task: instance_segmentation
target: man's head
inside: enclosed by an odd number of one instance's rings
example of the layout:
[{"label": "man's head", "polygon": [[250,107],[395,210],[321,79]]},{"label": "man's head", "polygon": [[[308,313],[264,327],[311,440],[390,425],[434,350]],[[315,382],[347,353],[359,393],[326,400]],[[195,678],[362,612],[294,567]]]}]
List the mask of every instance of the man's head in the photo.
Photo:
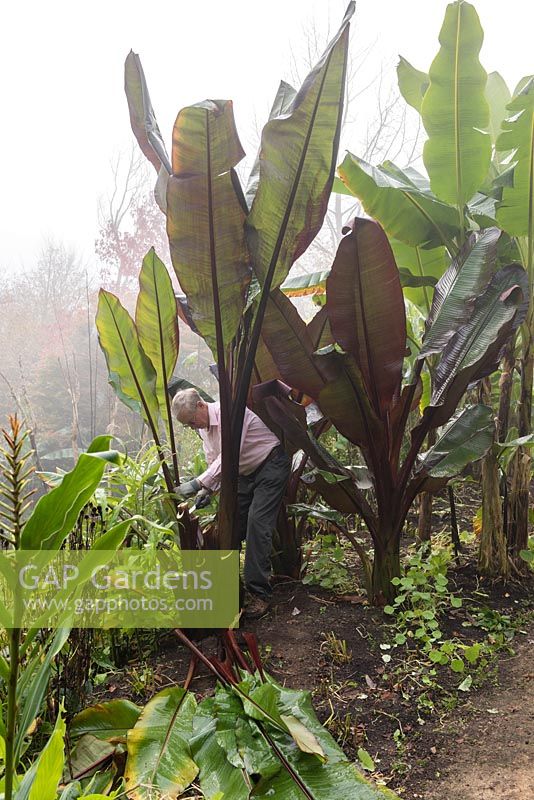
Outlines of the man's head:
[{"label": "man's head", "polygon": [[200,396],[197,390],[193,388],[177,391],[173,399],[172,406],[172,412],[176,419],[184,425],[196,429],[209,427],[209,420],[208,405]]}]

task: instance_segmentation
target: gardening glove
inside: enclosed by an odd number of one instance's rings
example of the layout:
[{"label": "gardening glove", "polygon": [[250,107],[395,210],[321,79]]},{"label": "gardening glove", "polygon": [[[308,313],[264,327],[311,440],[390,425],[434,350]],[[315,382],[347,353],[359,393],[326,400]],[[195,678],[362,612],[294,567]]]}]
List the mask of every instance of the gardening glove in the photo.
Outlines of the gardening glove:
[{"label": "gardening glove", "polygon": [[203,488],[197,493],[194,505],[195,509],[199,509],[204,508],[209,505],[211,498],[212,493],[208,488]]},{"label": "gardening glove", "polygon": [[180,495],[185,498],[189,498],[198,492],[202,489],[202,485],[199,480],[196,478],[190,481],[183,482],[176,487],[176,493]]}]

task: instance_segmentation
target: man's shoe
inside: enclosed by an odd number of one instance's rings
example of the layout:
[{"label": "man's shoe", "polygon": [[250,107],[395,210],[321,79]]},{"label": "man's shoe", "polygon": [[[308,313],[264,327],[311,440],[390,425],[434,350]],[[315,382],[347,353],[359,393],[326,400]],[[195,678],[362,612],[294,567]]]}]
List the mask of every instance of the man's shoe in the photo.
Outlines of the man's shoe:
[{"label": "man's shoe", "polygon": [[245,616],[249,619],[257,619],[263,616],[270,609],[270,600],[257,595],[252,595],[245,606],[244,610]]}]

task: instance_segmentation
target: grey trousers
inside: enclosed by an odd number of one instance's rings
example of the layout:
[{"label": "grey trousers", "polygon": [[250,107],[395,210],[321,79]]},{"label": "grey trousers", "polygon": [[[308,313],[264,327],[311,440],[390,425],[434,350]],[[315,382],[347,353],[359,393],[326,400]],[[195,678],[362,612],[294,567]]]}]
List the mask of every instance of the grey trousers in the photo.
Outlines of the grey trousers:
[{"label": "grey trousers", "polygon": [[277,517],[290,473],[291,461],[285,452],[279,451],[250,476],[239,476],[238,496],[240,540],[246,540],[246,549],[244,571],[244,581],[247,590],[268,599],[272,592],[269,582],[273,533],[276,527]]}]

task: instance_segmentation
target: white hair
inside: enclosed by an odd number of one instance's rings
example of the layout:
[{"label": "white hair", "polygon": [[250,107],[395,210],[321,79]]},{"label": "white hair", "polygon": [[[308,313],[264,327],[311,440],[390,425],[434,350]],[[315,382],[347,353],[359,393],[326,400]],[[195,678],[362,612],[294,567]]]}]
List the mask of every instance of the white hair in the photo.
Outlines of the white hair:
[{"label": "white hair", "polygon": [[178,421],[183,422],[188,422],[192,417],[196,410],[198,402],[203,400],[195,388],[188,388],[177,392],[174,397],[172,403],[172,412]]}]

